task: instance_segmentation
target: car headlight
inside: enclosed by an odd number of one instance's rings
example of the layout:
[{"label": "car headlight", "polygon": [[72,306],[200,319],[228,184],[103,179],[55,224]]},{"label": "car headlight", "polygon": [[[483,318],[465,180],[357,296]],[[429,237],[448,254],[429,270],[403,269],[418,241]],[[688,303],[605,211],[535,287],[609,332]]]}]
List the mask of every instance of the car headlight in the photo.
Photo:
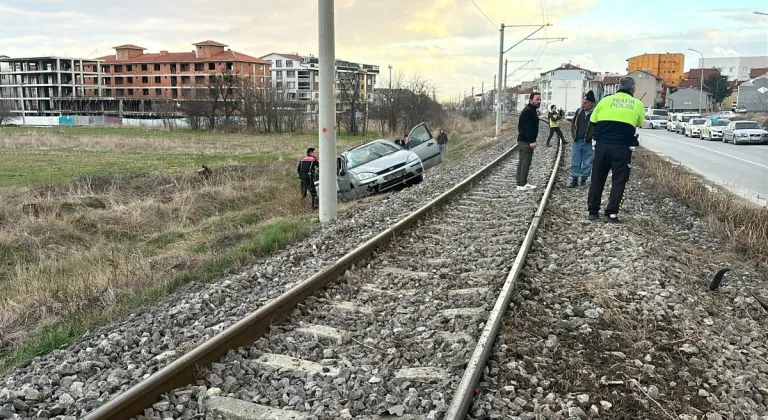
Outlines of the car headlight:
[{"label": "car headlight", "polygon": [[414,153],[413,153],[411,154],[410,154],[406,161],[406,163],[409,163],[415,161],[419,159],[418,155]]},{"label": "car headlight", "polygon": [[748,137],[748,134],[746,133],[737,133],[737,136],[742,137]]},{"label": "car headlight", "polygon": [[372,178],[376,176],[376,174],[372,173],[359,173],[358,175],[357,173],[357,178],[362,181],[365,180]]}]

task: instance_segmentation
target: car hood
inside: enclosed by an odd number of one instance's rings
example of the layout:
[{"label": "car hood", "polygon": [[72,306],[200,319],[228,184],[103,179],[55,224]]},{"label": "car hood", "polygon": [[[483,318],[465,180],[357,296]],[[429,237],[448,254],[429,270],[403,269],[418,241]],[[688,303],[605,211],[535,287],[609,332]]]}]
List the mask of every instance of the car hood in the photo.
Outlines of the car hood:
[{"label": "car hood", "polygon": [[401,150],[396,152],[374,160],[362,165],[350,169],[350,172],[357,174],[369,172],[376,173],[397,165],[405,163],[409,156],[413,154],[413,152],[406,150]]},{"label": "car hood", "polygon": [[713,126],[708,128],[712,131],[722,131],[726,128],[723,126]]},{"label": "car hood", "polygon": [[735,132],[740,134],[744,133],[745,134],[763,134],[768,133],[766,130],[760,129],[736,129]]}]

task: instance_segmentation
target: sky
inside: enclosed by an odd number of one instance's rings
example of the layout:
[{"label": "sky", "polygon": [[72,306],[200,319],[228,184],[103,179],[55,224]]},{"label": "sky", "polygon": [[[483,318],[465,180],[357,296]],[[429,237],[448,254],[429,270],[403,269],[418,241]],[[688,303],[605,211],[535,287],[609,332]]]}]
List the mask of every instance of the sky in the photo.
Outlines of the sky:
[{"label": "sky", "polygon": [[[438,98],[444,101],[491,85],[498,70],[499,25],[533,25],[551,23],[533,37],[567,38],[563,41],[527,40],[506,53],[510,72],[522,65],[526,65],[508,78],[508,87],[569,62],[597,72],[626,72],[626,58],[644,53],[682,52],[686,54],[685,69],[697,66],[698,55],[687,48],[698,49],[707,57],[768,55],[768,16],[755,15],[753,11],[768,12],[765,0],[742,0],[725,2],[721,0],[675,1],[641,0],[408,0],[336,0],[336,58],[381,66],[380,87],[388,84],[388,66],[393,65],[393,73],[425,78],[435,84]],[[97,0],[0,0],[0,54],[16,57],[50,55],[94,58],[114,53],[112,47],[130,42],[152,51],[193,51],[193,43],[209,39],[225,43],[233,50],[258,57],[274,52],[318,55],[318,0],[133,0],[129,2]],[[527,36],[536,27],[510,27],[505,30],[505,45],[510,46]]]}]

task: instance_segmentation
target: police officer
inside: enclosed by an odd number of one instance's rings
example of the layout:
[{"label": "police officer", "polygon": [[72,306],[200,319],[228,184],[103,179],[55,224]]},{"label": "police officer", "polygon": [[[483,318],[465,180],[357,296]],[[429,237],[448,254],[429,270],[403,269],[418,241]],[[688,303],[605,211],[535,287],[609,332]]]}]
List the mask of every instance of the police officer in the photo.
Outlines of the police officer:
[{"label": "police officer", "polygon": [[301,183],[302,200],[305,199],[308,191],[310,192],[312,201],[311,205],[313,210],[317,208],[317,192],[314,183],[317,174],[316,173],[319,167],[319,163],[316,156],[315,148],[311,147],[307,149],[307,155],[301,159],[298,165],[297,170]]},{"label": "police officer", "polygon": [[619,82],[619,88],[616,94],[605,97],[597,104],[590,118],[590,124],[585,141],[588,145],[595,138],[595,153],[588,197],[589,220],[598,220],[602,194],[609,171],[612,171],[612,182],[609,200],[603,217],[606,222],[619,223],[618,214],[625,187],[630,175],[632,153],[635,147],[639,145],[636,133],[636,127],[642,127],[644,119],[644,107],[641,101],[633,97],[635,90],[635,81],[630,77],[622,77]]}]

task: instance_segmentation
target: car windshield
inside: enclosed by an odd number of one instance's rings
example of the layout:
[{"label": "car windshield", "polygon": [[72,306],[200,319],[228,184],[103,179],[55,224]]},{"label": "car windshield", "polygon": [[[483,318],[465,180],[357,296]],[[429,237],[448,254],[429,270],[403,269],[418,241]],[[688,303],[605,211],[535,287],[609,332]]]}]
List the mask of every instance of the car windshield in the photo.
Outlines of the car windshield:
[{"label": "car windshield", "polygon": [[718,126],[722,127],[727,126],[730,121],[721,119],[717,121],[712,124],[714,126]]},{"label": "car windshield", "polygon": [[694,117],[692,116],[681,116],[680,118],[682,122],[687,122]]},{"label": "car windshield", "polygon": [[759,129],[761,128],[758,122],[740,122],[735,124],[734,128],[738,130],[741,129]]},{"label": "car windshield", "polygon": [[703,125],[706,121],[706,119],[700,119],[699,118],[691,120],[691,125]]},{"label": "car windshield", "polygon": [[351,169],[363,165],[381,157],[397,152],[399,150],[395,145],[380,141],[378,141],[364,145],[347,152],[346,158],[348,163],[348,168]]},{"label": "car windshield", "polygon": [[668,116],[668,111],[664,110],[653,110],[652,113],[652,115],[663,116]]},{"label": "car windshield", "polygon": [[650,119],[655,120],[666,120],[666,118],[662,116],[655,115],[650,117],[652,118]]}]

